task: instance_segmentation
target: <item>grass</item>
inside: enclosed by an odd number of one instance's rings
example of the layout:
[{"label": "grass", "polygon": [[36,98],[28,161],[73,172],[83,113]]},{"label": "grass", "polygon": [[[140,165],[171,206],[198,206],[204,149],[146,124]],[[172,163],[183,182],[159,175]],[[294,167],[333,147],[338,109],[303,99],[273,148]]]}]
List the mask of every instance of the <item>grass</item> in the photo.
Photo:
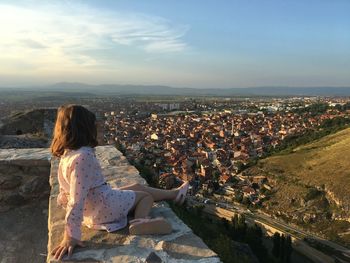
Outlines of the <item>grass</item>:
[{"label": "grass", "polygon": [[[341,202],[343,208],[349,209],[350,205],[350,163],[349,159],[350,153],[350,128],[348,128],[324,137],[311,143],[306,144],[295,148],[287,154],[277,154],[259,161],[257,165],[248,169],[246,173],[266,175],[270,180],[275,182],[275,192],[267,203],[270,204],[271,209],[292,213],[299,209],[303,209],[307,212],[314,212],[317,210],[322,213],[335,213],[350,217],[350,212],[341,211],[335,204]],[[310,225],[310,227],[333,239],[349,243],[349,234],[339,237],[338,233],[345,230],[350,227],[349,222],[339,223],[341,222],[330,221],[331,223],[320,222],[320,227],[316,224]],[[331,203],[323,202],[325,196]],[[290,200],[297,200],[297,207]],[[306,204],[300,204],[302,198]]]}]

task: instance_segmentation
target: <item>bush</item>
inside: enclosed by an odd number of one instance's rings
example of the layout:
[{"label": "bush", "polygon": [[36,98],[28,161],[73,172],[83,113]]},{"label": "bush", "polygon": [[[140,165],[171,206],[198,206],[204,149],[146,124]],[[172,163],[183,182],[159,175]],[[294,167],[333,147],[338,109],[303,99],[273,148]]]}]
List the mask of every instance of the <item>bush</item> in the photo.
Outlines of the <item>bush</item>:
[{"label": "bush", "polygon": [[316,198],[322,194],[323,193],[315,188],[309,188],[307,193],[305,197],[305,201],[307,201],[312,200]]}]

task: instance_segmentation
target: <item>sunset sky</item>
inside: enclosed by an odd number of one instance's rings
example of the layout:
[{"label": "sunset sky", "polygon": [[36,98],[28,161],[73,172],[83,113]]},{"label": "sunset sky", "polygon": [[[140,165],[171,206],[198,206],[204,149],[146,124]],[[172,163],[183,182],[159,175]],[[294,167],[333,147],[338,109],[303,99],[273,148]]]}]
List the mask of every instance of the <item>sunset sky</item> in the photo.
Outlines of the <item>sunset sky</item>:
[{"label": "sunset sky", "polygon": [[218,88],[265,86],[350,86],[350,0],[171,0],[146,0],[104,1],[100,0],[74,1],[32,1],[0,0],[0,86],[44,85],[59,82],[78,82],[94,84],[112,83],[119,84],[146,84],[167,85],[177,87]]}]

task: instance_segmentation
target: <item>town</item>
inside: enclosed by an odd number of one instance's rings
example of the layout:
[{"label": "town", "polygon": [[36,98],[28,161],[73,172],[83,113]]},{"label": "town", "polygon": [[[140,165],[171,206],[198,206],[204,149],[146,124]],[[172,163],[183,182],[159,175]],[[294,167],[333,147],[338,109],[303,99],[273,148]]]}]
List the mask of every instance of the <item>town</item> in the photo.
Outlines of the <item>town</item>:
[{"label": "town", "polygon": [[259,207],[273,187],[273,182],[269,182],[265,175],[245,176],[244,169],[257,160],[265,156],[282,144],[285,139],[293,135],[300,135],[309,130],[317,130],[325,121],[340,117],[349,118],[349,103],[347,98],[296,98],[260,99],[223,100],[205,101],[188,100],[184,102],[162,102],[129,104],[104,113],[105,121],[104,139],[107,144],[114,144],[125,154],[129,161],[139,167],[146,168],[156,182],[158,186],[168,189],[174,187],[179,180],[186,180],[191,182],[191,194],[195,196],[222,199]]},{"label": "town", "polygon": [[[30,139],[30,147],[37,148],[48,147],[50,141],[48,137],[52,132],[43,132],[53,126],[57,107],[64,104],[76,104],[83,105],[95,113],[97,118],[98,140],[100,145],[108,144],[117,147],[151,186],[169,189],[176,187],[184,180],[190,181],[190,190],[185,207],[171,207],[189,225],[207,224],[212,226],[215,219],[215,232],[220,230],[221,226],[232,225],[232,238],[236,241],[246,242],[252,246],[254,254],[261,258],[268,249],[262,243],[258,246],[247,239],[250,231],[254,231],[254,240],[270,243],[279,238],[276,233],[282,233],[281,238],[297,240],[291,262],[309,262],[305,258],[314,259],[320,256],[323,262],[329,262],[329,256],[341,259],[345,262],[349,258],[347,250],[342,246],[347,244],[347,211],[341,206],[331,211],[337,204],[337,197],[319,172],[315,174],[319,179],[313,186],[296,179],[292,168],[283,173],[282,168],[285,163],[294,162],[290,156],[291,151],[300,146],[346,129],[350,122],[350,99],[346,97],[264,97],[260,96],[248,97],[150,96],[105,96],[103,94],[95,97],[52,96],[43,100],[36,98],[26,102],[1,99],[0,104],[1,113],[10,115],[9,119],[3,119],[5,126],[12,127],[13,135],[2,135],[2,148],[27,148]],[[288,156],[288,160],[281,162],[274,168],[262,169],[261,162],[280,156]],[[194,228],[202,238],[206,239],[211,236]],[[307,166],[308,172],[318,169],[319,165]],[[325,220],[331,222],[325,232],[319,228],[325,226]],[[274,229],[262,237],[259,232]],[[250,229],[246,236],[241,230],[246,228]],[[33,134],[28,136],[28,127],[33,129]],[[334,185],[336,178],[333,174],[331,181]],[[328,153],[324,153],[327,159],[332,157]],[[333,159],[329,159],[329,165],[335,163]],[[306,174],[306,182],[311,182]],[[288,191],[284,198],[279,197]],[[321,253],[325,249],[330,252]],[[37,130],[41,125],[43,130]],[[276,168],[278,178],[274,173]]]}]

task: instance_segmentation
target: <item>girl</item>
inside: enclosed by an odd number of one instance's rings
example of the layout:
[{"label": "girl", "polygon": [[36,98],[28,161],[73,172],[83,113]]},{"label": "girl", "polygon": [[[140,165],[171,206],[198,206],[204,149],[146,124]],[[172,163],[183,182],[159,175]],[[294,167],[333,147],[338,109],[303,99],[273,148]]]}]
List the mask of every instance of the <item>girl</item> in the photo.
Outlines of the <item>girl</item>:
[{"label": "girl", "polygon": [[96,116],[84,107],[76,105],[68,105],[59,107],[51,147],[51,151],[53,155],[60,157],[60,161],[58,169],[58,177],[60,192],[57,199],[57,203],[66,208],[64,239],[51,253],[55,259],[61,259],[67,252],[70,257],[76,244],[82,246],[81,237],[81,224],[83,223],[90,228],[106,230],[110,232],[124,228],[127,224],[127,216],[130,212],[134,212],[134,220],[130,220],[129,233],[134,234],[166,234],[172,231],[170,224],[163,218],[149,218],[148,216],[154,201],[173,200],[180,205],[184,202],[189,185],[186,181],[178,189],[166,190],[157,189],[138,184],[112,189],[105,181],[101,172],[101,168],[94,152],[94,148],[97,144]]}]

